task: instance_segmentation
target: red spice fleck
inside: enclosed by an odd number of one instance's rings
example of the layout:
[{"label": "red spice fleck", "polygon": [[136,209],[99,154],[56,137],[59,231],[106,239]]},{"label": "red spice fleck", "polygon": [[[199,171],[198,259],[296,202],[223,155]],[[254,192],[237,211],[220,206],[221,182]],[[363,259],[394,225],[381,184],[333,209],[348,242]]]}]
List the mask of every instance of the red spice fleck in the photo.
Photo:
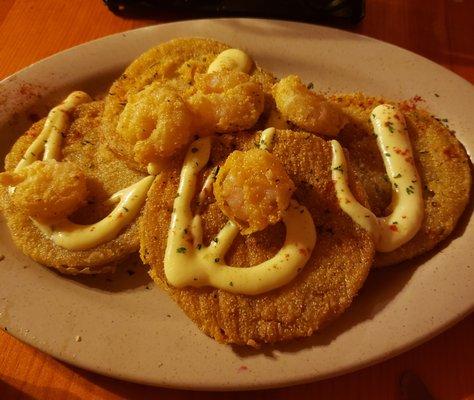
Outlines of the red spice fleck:
[{"label": "red spice fleck", "polygon": [[238,369],[239,372],[246,371],[249,369],[246,365],[241,365]]},{"label": "red spice fleck", "polygon": [[399,148],[395,147],[394,149],[395,153],[399,154],[403,156],[407,155],[408,153],[409,155],[409,149],[403,149],[403,150]]},{"label": "red spice fleck", "polygon": [[458,158],[459,156],[459,155],[455,146],[451,145],[450,145],[443,150],[443,154],[447,156],[447,158]]},{"label": "red spice fleck", "polygon": [[398,232],[398,227],[396,225],[392,224],[389,228],[391,231]]}]

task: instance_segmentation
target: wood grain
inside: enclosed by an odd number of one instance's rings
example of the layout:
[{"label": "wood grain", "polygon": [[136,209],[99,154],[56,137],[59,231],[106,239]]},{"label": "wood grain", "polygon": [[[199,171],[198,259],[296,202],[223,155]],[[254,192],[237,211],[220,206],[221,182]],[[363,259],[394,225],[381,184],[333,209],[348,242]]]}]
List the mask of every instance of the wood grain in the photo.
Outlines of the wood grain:
[{"label": "wood grain", "polygon": [[[419,347],[393,359],[348,375],[310,384],[275,390],[225,394],[230,399],[400,399],[398,380],[403,371],[412,370],[419,374],[437,399],[474,399],[474,316],[471,316],[443,334]],[[120,18],[107,11],[100,0],[83,0],[74,2],[66,0],[0,0],[0,79],[40,59],[75,45],[110,34],[152,24],[178,19],[169,14],[153,20]],[[367,0],[367,18],[354,31],[392,43],[422,55],[454,71],[469,81],[474,83],[474,0]],[[66,365],[20,342],[4,332],[0,332],[0,400],[27,399],[69,400],[84,399],[216,399],[224,396],[218,393],[187,392],[141,386],[104,377]]]}]

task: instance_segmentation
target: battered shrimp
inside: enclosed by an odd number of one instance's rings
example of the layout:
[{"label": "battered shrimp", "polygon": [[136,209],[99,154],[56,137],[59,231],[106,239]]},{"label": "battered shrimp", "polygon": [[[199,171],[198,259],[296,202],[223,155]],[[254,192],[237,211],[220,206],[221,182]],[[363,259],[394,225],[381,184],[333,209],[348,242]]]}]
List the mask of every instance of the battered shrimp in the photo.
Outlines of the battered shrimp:
[{"label": "battered shrimp", "polygon": [[215,196],[218,204],[223,213],[240,227],[243,234],[250,234],[265,229],[268,225],[275,224],[281,219],[284,212],[288,208],[291,196],[295,189],[295,185],[289,177],[280,161],[268,151],[255,148],[245,152],[235,151],[229,155],[224,164],[220,169],[213,187]]},{"label": "battered shrimp", "polygon": [[347,121],[345,116],[340,109],[336,106],[330,103],[322,96],[311,91],[304,85],[299,77],[294,75],[284,78],[274,85],[272,92],[275,99],[278,110],[282,113],[285,118],[304,130],[329,136],[334,136],[338,134]]},{"label": "battered shrimp", "polygon": [[196,93],[189,97],[187,101],[190,107],[198,117],[200,133],[211,133],[215,132],[222,133],[233,132],[250,128],[256,123],[264,108],[264,95],[261,85],[251,80],[248,74],[237,71],[222,71],[196,75],[195,80]]},{"label": "battered shrimp", "polygon": [[181,96],[175,90],[158,82],[154,82],[139,92],[129,96],[128,102],[120,115],[116,131],[133,147],[136,161],[143,164],[162,158],[169,157],[189,143],[193,136],[195,129],[194,125],[195,117]]},{"label": "battered shrimp", "polygon": [[55,160],[37,161],[23,168],[17,172],[7,172],[0,174],[0,184],[16,187],[11,194],[13,204],[28,215],[41,220],[50,220],[67,216],[83,205],[88,194],[85,175],[78,166],[70,162],[59,162]]}]

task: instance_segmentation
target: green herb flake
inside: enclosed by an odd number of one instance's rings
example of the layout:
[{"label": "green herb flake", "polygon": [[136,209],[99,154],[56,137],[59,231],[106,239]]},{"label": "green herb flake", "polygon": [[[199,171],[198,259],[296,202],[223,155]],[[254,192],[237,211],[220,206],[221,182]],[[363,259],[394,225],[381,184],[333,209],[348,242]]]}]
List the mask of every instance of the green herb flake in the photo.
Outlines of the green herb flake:
[{"label": "green herb flake", "polygon": [[220,258],[215,258],[214,261],[216,263],[218,263],[220,260]]},{"label": "green herb flake", "polygon": [[401,177],[402,176],[400,173],[395,176],[393,177],[396,179]]},{"label": "green herb flake", "polygon": [[313,82],[309,82],[311,83],[308,83],[307,87],[310,91],[311,90],[315,87],[314,86]]},{"label": "green herb flake", "polygon": [[333,168],[333,170],[337,170],[338,171],[343,172],[343,168],[342,165],[338,165],[338,166]]},{"label": "green herb flake", "polygon": [[229,286],[233,287],[234,285],[232,281],[230,281],[229,284]]},{"label": "green herb flake", "polygon": [[414,187],[411,185],[407,187],[406,190],[407,194],[411,195],[412,194],[414,193]]},{"label": "green herb flake", "polygon": [[177,249],[177,253],[181,253],[182,254],[186,253],[187,249],[184,247],[180,247]]},{"label": "green herb flake", "polygon": [[127,212],[129,212],[129,209],[127,207],[123,206],[121,207]]},{"label": "green herb flake", "polygon": [[387,152],[388,153],[384,153],[386,157],[390,157],[391,155],[391,154]]},{"label": "green herb flake", "polygon": [[387,125],[388,130],[389,128],[390,133],[394,133],[395,129],[393,125],[393,122],[389,121],[388,120],[385,124],[386,127]]}]

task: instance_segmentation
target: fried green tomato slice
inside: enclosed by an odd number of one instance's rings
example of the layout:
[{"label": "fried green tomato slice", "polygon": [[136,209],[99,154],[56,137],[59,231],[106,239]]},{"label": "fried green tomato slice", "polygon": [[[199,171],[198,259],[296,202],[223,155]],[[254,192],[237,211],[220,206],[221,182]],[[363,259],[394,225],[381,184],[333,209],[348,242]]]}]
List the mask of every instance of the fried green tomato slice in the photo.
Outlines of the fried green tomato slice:
[{"label": "fried green tomato slice", "polygon": [[[375,265],[380,267],[397,264],[431,250],[451,233],[469,201],[471,184],[470,161],[462,145],[445,125],[427,112],[416,108],[410,101],[398,104],[405,117],[410,138],[413,147],[415,162],[422,181],[424,204],[424,219],[421,228],[414,238],[393,252],[376,254]],[[348,150],[351,161],[367,193],[371,208],[377,216],[389,215],[392,193],[392,188],[387,178],[381,155],[380,155],[369,118],[373,108],[382,103],[387,103],[384,99],[368,97],[361,94],[333,96],[332,101],[344,110],[351,120],[339,134],[338,140]]]},{"label": "fried green tomato slice", "polygon": [[[236,131],[249,128],[255,124],[267,101],[271,97],[270,92],[275,79],[271,74],[256,66],[247,74],[237,74],[231,71],[223,73],[215,72],[207,77],[207,69],[214,59],[230,46],[210,39],[192,38],[180,38],[161,44],[149,50],[136,59],[112,85],[106,97],[103,121],[103,135],[110,148],[133,168],[146,172],[146,164],[150,156],[165,157],[172,151],[178,151],[189,142],[189,129],[193,129],[193,134]],[[174,104],[178,104],[177,95],[185,104],[179,104],[179,111],[186,122],[186,127],[179,126],[179,144],[171,141],[166,143],[161,139],[156,140],[160,134],[160,127],[168,123],[165,117],[146,113],[145,107],[137,107],[137,94],[147,90],[150,85],[161,90],[166,90]],[[143,144],[133,125],[127,122],[137,118],[147,121],[144,133],[148,143]],[[149,103],[152,101],[143,99],[142,103]],[[130,108],[129,102],[136,104]],[[130,138],[135,139],[131,145]],[[138,111],[138,116],[132,115]],[[151,135],[146,134],[153,131]]]},{"label": "fried green tomato slice", "polygon": [[[299,275],[287,285],[263,294],[252,296],[231,293],[210,287],[200,288],[189,287],[177,288],[169,285],[165,276],[163,262],[174,199],[177,192],[182,159],[174,160],[163,173],[162,179],[152,186],[140,225],[141,257],[151,268],[150,274],[158,285],[170,295],[203,332],[222,343],[255,346],[309,336],[341,314],[350,305],[366,278],[372,263],[374,252],[374,245],[367,233],[353,222],[339,207],[331,176],[331,147],[326,141],[314,135],[282,130],[277,130],[274,137],[272,155],[278,159],[295,186],[294,198],[308,209],[314,220],[318,237],[311,257]],[[280,222],[261,231],[248,235],[238,235],[226,256],[226,264],[243,268],[258,264],[272,257],[282,246],[285,236],[285,226]],[[222,165],[234,150],[245,151],[255,148],[255,143],[259,143],[260,133],[243,133],[238,135],[223,135],[213,141],[210,160],[200,177],[200,187],[216,166]],[[204,246],[211,241],[228,220],[219,207],[213,195],[209,193],[207,197],[193,206],[200,208],[202,217]],[[362,186],[357,181],[354,174],[350,171],[351,188],[362,203],[367,204]]]},{"label": "fried green tomato slice", "polygon": [[[63,134],[61,161],[36,162],[24,169],[41,169],[42,179],[47,180],[48,185],[56,185],[57,190],[53,192],[43,186],[44,182],[25,182],[25,187],[18,186],[19,192],[12,196],[5,185],[0,186],[0,205],[14,242],[21,251],[39,263],[56,269],[67,274],[112,272],[115,268],[115,264],[137,250],[139,246],[138,233],[138,219],[127,227],[115,239],[88,250],[69,250],[58,246],[40,232],[30,219],[31,212],[40,214],[44,217],[51,217],[50,213],[56,211],[66,215],[74,211],[70,217],[73,222],[81,224],[90,224],[102,219],[112,208],[104,203],[112,194],[138,181],[144,175],[128,168],[126,164],[115,156],[100,140],[98,127],[100,123],[103,106],[103,102],[92,102],[77,107],[71,114],[71,125]],[[6,157],[5,162],[6,176],[22,175],[25,171],[21,169],[17,174],[13,172],[26,150],[43,128],[45,118],[32,126],[26,133],[19,137]],[[48,203],[47,211],[41,202],[28,205],[28,197],[35,198],[35,190],[39,198]],[[61,183],[76,192],[60,194],[59,188]],[[78,199],[87,203],[75,211],[73,205]],[[70,166],[60,170],[54,178],[51,174],[63,164]],[[85,180],[87,193],[84,193],[83,180]],[[18,208],[18,201],[25,206]],[[57,204],[57,208],[51,208],[51,204]]]}]

